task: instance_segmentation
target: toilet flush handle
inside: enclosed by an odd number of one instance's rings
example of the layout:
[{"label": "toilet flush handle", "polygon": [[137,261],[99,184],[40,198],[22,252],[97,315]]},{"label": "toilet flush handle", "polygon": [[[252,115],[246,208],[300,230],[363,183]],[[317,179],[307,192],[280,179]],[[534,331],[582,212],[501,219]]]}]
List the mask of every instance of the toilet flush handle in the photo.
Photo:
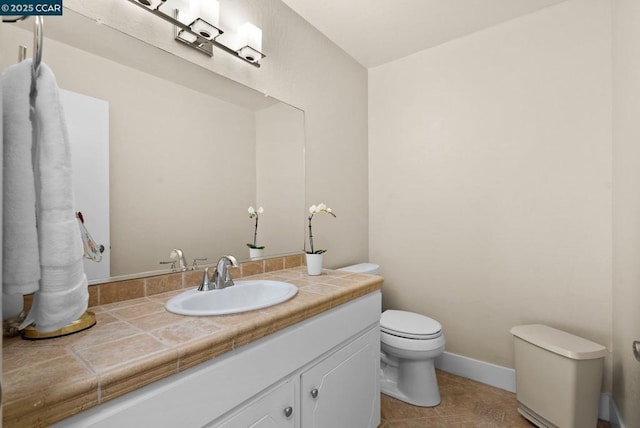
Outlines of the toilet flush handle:
[{"label": "toilet flush handle", "polygon": [[319,393],[318,389],[316,388],[312,388],[314,389],[311,389],[310,393],[312,397],[312,398],[316,399],[318,397]]}]

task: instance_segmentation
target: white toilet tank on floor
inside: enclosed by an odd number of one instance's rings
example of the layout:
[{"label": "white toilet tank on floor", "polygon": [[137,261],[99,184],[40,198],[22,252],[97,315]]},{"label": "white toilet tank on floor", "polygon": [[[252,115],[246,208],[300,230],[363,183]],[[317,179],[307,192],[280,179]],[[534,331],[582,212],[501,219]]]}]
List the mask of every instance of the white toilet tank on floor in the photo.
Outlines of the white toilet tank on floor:
[{"label": "white toilet tank on floor", "polygon": [[357,273],[371,274],[378,275],[379,273],[379,265],[374,263],[360,263],[353,265],[348,266],[338,269],[339,270]]}]

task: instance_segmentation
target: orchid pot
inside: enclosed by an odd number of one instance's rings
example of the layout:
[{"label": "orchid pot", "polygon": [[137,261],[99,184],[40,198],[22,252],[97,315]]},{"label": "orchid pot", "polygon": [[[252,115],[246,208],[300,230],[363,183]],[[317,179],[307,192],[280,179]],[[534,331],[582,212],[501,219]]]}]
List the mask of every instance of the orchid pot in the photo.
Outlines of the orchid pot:
[{"label": "orchid pot", "polygon": [[264,211],[263,207],[259,207],[256,211],[251,205],[248,209],[249,218],[255,219],[254,229],[254,233],[253,242],[246,244],[249,249],[250,259],[256,259],[264,257],[264,250],[265,246],[263,244],[262,246],[257,244],[257,237],[259,217]]},{"label": "orchid pot", "polygon": [[309,237],[309,244],[310,250],[306,252],[306,262],[308,275],[315,276],[322,274],[323,254],[327,250],[323,249],[316,249],[314,246],[314,238],[312,228],[312,221],[315,215],[321,213],[329,214],[331,216],[335,218],[336,216],[334,212],[323,203],[316,205],[312,205],[309,209],[308,223]]},{"label": "orchid pot", "polygon": [[255,259],[262,258],[264,255],[264,247],[262,248],[249,248],[250,258],[251,259]]},{"label": "orchid pot", "polygon": [[321,275],[322,271],[323,261],[323,253],[317,254],[312,254],[306,253],[306,261],[307,271],[308,275],[312,276],[316,276]]}]

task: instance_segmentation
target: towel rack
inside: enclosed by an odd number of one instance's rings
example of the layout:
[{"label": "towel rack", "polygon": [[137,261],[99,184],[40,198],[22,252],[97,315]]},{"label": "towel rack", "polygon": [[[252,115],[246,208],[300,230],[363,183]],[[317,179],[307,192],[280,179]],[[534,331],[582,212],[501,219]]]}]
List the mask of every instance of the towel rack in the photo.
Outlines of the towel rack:
[{"label": "towel rack", "polygon": [[[35,16],[34,29],[34,39],[32,71],[32,77],[36,77],[39,75],[41,60],[42,62],[43,42],[43,16]],[[18,16],[13,18],[3,17],[2,22],[5,23],[17,23],[25,20],[29,17],[25,15],[23,16]],[[24,47],[20,46],[19,49],[19,61],[23,60],[24,51]]]},{"label": "towel rack", "polygon": [[[47,333],[42,333],[36,330],[35,325],[30,325],[22,330],[22,338],[29,340],[36,340],[53,338],[67,335],[88,329],[96,324],[96,318],[94,312],[86,311],[78,319],[67,325],[55,331]],[[36,89],[36,81],[40,73],[43,50],[43,27],[44,21],[42,16],[36,15],[35,17],[33,34],[34,38],[33,57],[31,68],[31,106],[32,112],[35,108],[33,101],[34,96]],[[3,335],[14,336],[20,333],[19,326],[27,316],[26,311],[24,311],[16,317],[3,322]],[[5,17],[1,18],[3,23],[17,23],[25,20],[29,16],[17,16],[12,18]],[[19,45],[19,60],[22,61],[26,55],[26,47]]]},{"label": "towel rack", "polygon": [[34,41],[32,69],[32,75],[34,78],[38,76],[40,71],[40,67],[42,59],[43,47],[43,16],[35,16],[34,31]]}]

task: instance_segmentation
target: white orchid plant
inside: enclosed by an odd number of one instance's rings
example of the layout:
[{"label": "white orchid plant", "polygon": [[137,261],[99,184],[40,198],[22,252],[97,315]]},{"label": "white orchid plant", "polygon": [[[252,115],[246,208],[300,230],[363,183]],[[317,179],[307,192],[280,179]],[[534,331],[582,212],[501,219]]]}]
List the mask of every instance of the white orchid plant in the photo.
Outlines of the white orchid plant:
[{"label": "white orchid plant", "polygon": [[249,248],[254,249],[264,249],[266,246],[257,246],[257,233],[258,227],[259,215],[265,211],[261,205],[256,211],[251,205],[248,209],[249,218],[255,218],[254,236],[253,243],[248,243],[246,244]]},{"label": "white orchid plant", "polygon": [[330,215],[335,218],[336,216],[332,211],[332,209],[327,207],[324,203],[319,203],[321,204],[309,206],[309,211],[308,223],[309,235],[309,240],[310,250],[305,252],[308,254],[321,254],[327,251],[325,249],[321,249],[315,250],[314,248],[312,228],[312,220],[315,215],[321,213],[325,213]]}]

